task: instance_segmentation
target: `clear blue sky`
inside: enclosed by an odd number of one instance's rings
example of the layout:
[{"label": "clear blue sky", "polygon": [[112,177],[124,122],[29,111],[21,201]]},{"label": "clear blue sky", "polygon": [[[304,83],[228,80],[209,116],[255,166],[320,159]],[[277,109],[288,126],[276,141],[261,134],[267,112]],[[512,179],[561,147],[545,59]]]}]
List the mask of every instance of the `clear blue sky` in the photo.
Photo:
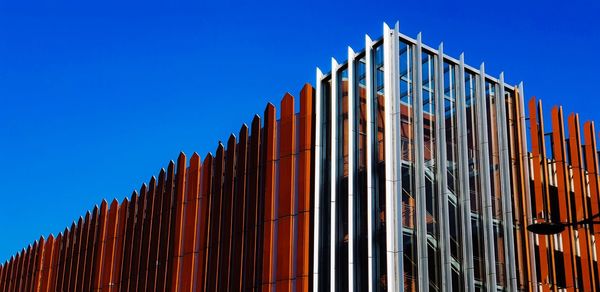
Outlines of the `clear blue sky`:
[{"label": "clear blue sky", "polygon": [[443,40],[446,52],[456,57],[464,50],[468,64],[477,66],[485,60],[487,72],[496,75],[503,70],[509,83],[525,82],[526,94],[542,97],[548,106],[561,101],[567,111],[579,111],[583,119],[600,120],[599,84],[600,6],[597,1],[521,1],[484,1],[462,2],[412,0],[382,2],[368,1],[341,1],[336,3],[275,1],[268,3],[221,1],[195,1],[205,3],[111,3],[107,1],[42,1],[35,3],[16,1],[0,1],[0,211],[0,262],[43,235],[57,233],[104,198],[124,198],[155,174],[180,152],[205,154],[251,119],[254,113],[261,113],[268,101],[278,104],[286,90],[296,95],[305,82],[313,83],[316,66],[328,72],[331,56],[345,61],[348,44],[358,51],[363,49],[365,32],[378,39],[381,35],[383,22],[393,23],[399,19],[401,32],[413,37],[422,30],[424,42],[435,47]]}]

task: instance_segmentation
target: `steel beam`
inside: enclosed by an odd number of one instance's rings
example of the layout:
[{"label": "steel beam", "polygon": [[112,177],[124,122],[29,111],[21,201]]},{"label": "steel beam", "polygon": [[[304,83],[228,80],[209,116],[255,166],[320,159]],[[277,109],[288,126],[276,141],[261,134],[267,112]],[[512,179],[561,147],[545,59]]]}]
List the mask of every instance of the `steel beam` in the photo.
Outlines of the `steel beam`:
[{"label": "steel beam", "polygon": [[466,102],[465,73],[464,54],[460,54],[457,94],[457,121],[458,125],[457,130],[458,142],[457,140],[458,150],[459,188],[460,192],[459,197],[459,206],[461,222],[461,226],[465,229],[461,232],[463,261],[462,265],[463,271],[463,287],[464,291],[475,291],[474,278],[473,246],[471,217],[470,189],[469,182],[469,162]]},{"label": "steel beam", "polygon": [[399,40],[398,33],[399,25],[397,22],[393,30],[384,23],[384,139],[385,171],[385,214],[387,269],[386,273],[388,291],[403,291],[403,259],[401,210],[401,184],[399,168],[400,163],[399,148],[399,114]]},{"label": "steel beam", "polygon": [[508,125],[506,109],[506,103],[504,77],[504,72],[499,75],[499,93],[496,97],[496,104],[498,135],[500,166],[501,190],[502,198],[504,243],[505,249],[505,270],[507,277],[506,288],[510,291],[517,291],[516,270],[515,261],[516,257],[514,240],[513,211],[512,209],[513,195],[518,195],[511,192],[510,167],[511,167],[509,158],[510,154],[510,150],[508,146]]},{"label": "steel beam", "polygon": [[444,85],[444,63],[443,44],[440,44],[438,49],[435,70],[435,81],[436,86],[435,91],[435,112],[436,116],[435,120],[436,126],[436,155],[438,163],[436,170],[438,197],[437,195],[438,213],[440,231],[438,246],[441,256],[441,290],[446,291],[452,291],[452,285],[451,255],[450,238],[450,221],[448,208],[449,200],[449,194],[447,173],[447,143],[446,130]]},{"label": "steel beam", "polygon": [[348,106],[348,136],[347,140],[348,146],[348,227],[348,291],[354,291],[354,281],[355,235],[355,217],[354,219],[355,187],[354,179],[355,173],[355,152],[354,138],[357,134],[355,122],[355,79],[355,58],[356,56],[352,48],[348,47],[348,85],[348,98],[347,102]]},{"label": "steel beam", "polygon": [[373,78],[373,53],[372,48],[374,43],[368,35],[365,35],[365,66],[366,102],[366,160],[367,188],[367,255],[368,261],[367,265],[368,271],[368,292],[373,292],[376,284],[375,275],[374,240],[375,227],[374,196],[376,195],[373,183],[374,177],[373,157],[375,142],[374,136],[375,124],[373,116],[373,101],[374,97]]},{"label": "steel beam", "polygon": [[313,246],[313,291],[319,291],[319,273],[320,269],[319,264],[320,246],[319,242],[320,238],[319,236],[320,228],[320,211],[321,173],[322,175],[321,167],[322,141],[321,143],[322,121],[321,113],[322,107],[322,84],[323,74],[318,67],[316,70],[316,90],[314,106],[315,104],[315,142],[314,149],[315,153],[314,158],[314,204],[314,226],[313,233],[314,237]]}]

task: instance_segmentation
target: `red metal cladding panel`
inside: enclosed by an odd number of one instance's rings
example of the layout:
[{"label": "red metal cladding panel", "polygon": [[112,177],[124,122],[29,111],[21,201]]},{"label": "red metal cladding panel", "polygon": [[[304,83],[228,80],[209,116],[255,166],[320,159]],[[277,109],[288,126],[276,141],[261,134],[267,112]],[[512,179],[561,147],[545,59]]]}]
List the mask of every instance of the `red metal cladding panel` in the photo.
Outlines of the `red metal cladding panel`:
[{"label": "red metal cladding panel", "polygon": [[13,285],[11,285],[12,289],[9,291],[20,291],[21,272],[25,255],[25,249],[22,249],[22,250],[18,256],[15,263],[15,274],[13,280]]},{"label": "red metal cladding panel", "polygon": [[6,280],[6,264],[0,264],[0,291],[3,291],[4,289],[4,284]]},{"label": "red metal cladding panel", "polygon": [[294,104],[294,97],[287,93],[281,101],[281,114],[279,140],[279,183],[277,217],[277,269],[276,273],[277,291],[293,291],[294,267],[294,255],[296,239],[294,235],[294,228],[296,217],[295,194],[295,164],[296,142],[296,124]]},{"label": "red metal cladding panel", "polygon": [[66,291],[67,282],[68,278],[67,264],[70,257],[70,245],[69,245],[71,238],[71,234],[70,229],[66,228],[63,232],[61,257],[59,263],[57,283],[57,287],[58,291]]},{"label": "red metal cladding panel", "polygon": [[13,256],[11,256],[9,263],[8,283],[6,283],[4,291],[7,292],[12,291],[14,291],[10,289],[13,288],[14,283],[15,271],[15,257]]},{"label": "red metal cladding panel", "polygon": [[206,291],[216,291],[217,287],[217,281],[219,266],[219,261],[218,257],[219,251],[219,240],[221,216],[221,209],[222,189],[224,162],[224,148],[222,144],[219,144],[214,162],[214,170],[213,183],[211,195],[211,199],[209,231],[209,239],[207,253],[208,258],[205,284],[206,288]]},{"label": "red metal cladding panel", "polygon": [[39,291],[41,284],[41,279],[43,264],[43,260],[45,249],[45,240],[42,236],[38,241],[39,243],[37,247],[36,258],[36,263],[34,273],[34,275],[31,286],[30,291]]},{"label": "red metal cladding panel", "polygon": [[8,288],[6,287],[8,286],[11,279],[11,263],[10,259],[3,264],[4,266],[3,271],[4,269],[4,279],[1,285],[0,286],[0,291],[2,292],[7,291]]},{"label": "red metal cladding panel", "polygon": [[12,262],[9,258],[4,264],[4,280],[1,286],[0,287],[0,291],[4,292],[8,290],[11,279],[12,266]]},{"label": "red metal cladding panel", "polygon": [[3,281],[0,285],[0,291],[3,292],[7,290],[7,286],[10,280],[10,270],[11,264],[10,260],[7,260],[3,265],[3,273],[4,273],[3,277]]},{"label": "red metal cladding panel", "polygon": [[199,198],[200,212],[198,215],[198,240],[196,243],[195,248],[198,254],[197,264],[198,271],[195,275],[197,279],[195,285],[197,291],[205,291],[206,277],[207,273],[208,245],[208,236],[212,227],[209,225],[212,211],[209,207],[211,206],[211,201],[213,170],[213,156],[209,153],[203,162],[201,175],[202,175],[200,194]]},{"label": "red metal cladding panel", "polygon": [[15,259],[14,264],[14,268],[12,280],[9,291],[18,291],[19,287],[20,274],[20,266],[24,254],[24,250],[22,250],[17,256]]},{"label": "red metal cladding panel", "polygon": [[14,273],[14,256],[11,256],[11,259],[8,261],[7,266],[8,269],[7,274],[7,280],[4,284],[3,291],[4,292],[10,291],[11,285],[13,281]]},{"label": "red metal cladding panel", "polygon": [[84,267],[80,267],[81,258],[86,258],[82,254],[84,246],[84,242],[85,238],[84,234],[85,222],[83,217],[80,217],[77,224],[77,232],[75,235],[76,239],[74,249],[72,262],[71,267],[72,265],[72,278],[70,282],[70,287],[71,291],[79,292],[78,288],[80,280],[80,271],[79,269]]},{"label": "red metal cladding panel", "polygon": [[15,288],[17,291],[21,291],[22,289],[21,285],[23,281],[22,282],[23,272],[24,266],[26,262],[27,254],[26,249],[22,249],[21,253],[20,253],[18,262],[17,266],[16,275]]},{"label": "red metal cladding panel", "polygon": [[[147,187],[144,183],[140,189],[140,194],[136,204],[136,211],[134,227],[134,231],[132,243],[132,251],[131,266],[130,271],[127,277],[128,283],[128,288],[121,287],[121,291],[137,291],[138,277],[140,273],[140,257],[142,253],[142,239],[144,222],[145,210],[147,202],[147,197],[146,193]],[[147,245],[147,241],[145,244]]]},{"label": "red metal cladding panel", "polygon": [[157,242],[158,238],[150,235],[158,232],[159,222],[155,215],[159,213],[158,193],[162,192],[165,173],[162,168],[158,178],[152,177],[150,183],[146,199],[143,231],[142,240],[142,246],[140,260],[140,265],[138,275],[137,291],[145,291],[151,288],[154,289],[154,266],[155,268]]},{"label": "red metal cladding panel", "polygon": [[56,240],[57,255],[55,263],[53,267],[53,280],[51,284],[50,291],[57,291],[57,289],[62,288],[60,284],[62,272],[62,263],[64,260],[64,241],[65,234],[60,233]]},{"label": "red metal cladding panel", "polygon": [[[50,271],[51,266],[54,255],[54,239],[53,235],[50,235],[44,244],[44,249],[41,267],[39,288],[35,291],[44,292],[49,291],[48,286]],[[4,291],[1,288],[0,291]]]},{"label": "red metal cladding panel", "polygon": [[3,280],[0,286],[0,291],[5,292],[3,291],[7,291],[8,288],[7,287],[10,281],[11,264],[10,260],[7,260],[3,265]]},{"label": "red metal cladding panel", "polygon": [[253,119],[251,127],[250,146],[248,157],[249,163],[247,173],[247,184],[248,186],[246,204],[245,203],[246,212],[244,246],[243,280],[244,282],[243,291],[251,290],[256,286],[257,278],[255,277],[257,268],[256,262],[257,232],[258,223],[259,218],[257,214],[258,210],[259,186],[259,166],[260,156],[261,134],[261,124],[260,117],[256,115]]},{"label": "red metal cladding panel", "polygon": [[40,248],[42,244],[41,240],[44,238],[40,238],[39,240],[34,243],[34,247],[33,250],[31,263],[32,263],[30,267],[29,278],[27,286],[27,291],[34,291],[36,287],[37,282],[37,278],[39,270],[39,259],[41,255],[41,251]]},{"label": "red metal cladding panel", "polygon": [[196,243],[198,240],[198,216],[200,205],[198,200],[200,196],[200,175],[201,171],[200,158],[198,154],[194,153],[190,160],[190,165],[186,184],[187,188],[184,201],[185,207],[183,237],[183,252],[181,256],[182,265],[181,268],[181,276],[180,285],[173,285],[179,291],[193,291],[195,283],[195,277],[198,270],[196,263],[199,254],[195,250]]},{"label": "red metal cladding panel", "polygon": [[65,258],[64,271],[62,286],[64,291],[72,291],[70,287],[71,282],[72,278],[72,266],[75,248],[75,240],[78,238],[76,237],[78,230],[74,221],[70,227],[68,240],[67,245],[67,254]]},{"label": "red metal cladding panel", "polygon": [[157,272],[158,251],[159,247],[161,224],[161,219],[160,215],[162,210],[162,201],[165,191],[165,186],[166,172],[162,168],[158,178],[157,186],[152,197],[152,207],[151,228],[146,238],[149,238],[150,244],[147,251],[148,253],[145,271],[147,271],[147,274],[143,291],[155,291]]},{"label": "red metal cladding panel", "polygon": [[40,244],[40,240],[35,241],[32,251],[33,251],[31,257],[31,264],[29,270],[29,276],[27,286],[27,291],[33,291],[35,288],[37,282],[36,279],[38,272],[38,264],[39,264],[38,260],[40,256],[41,251],[39,249],[41,245]]},{"label": "red metal cladding panel", "polygon": [[[544,197],[541,177],[543,176],[541,167],[540,146],[540,132],[538,126],[537,110],[535,98],[532,98],[529,103],[530,125],[532,149],[533,171],[535,202],[535,209],[534,220],[543,220],[545,215],[544,202]],[[539,252],[538,256],[540,264],[540,273],[541,277],[540,282],[543,283],[542,288],[545,291],[549,291],[548,285],[549,279],[549,269],[546,239],[542,236],[538,236],[538,248]]]},{"label": "red metal cladding panel", "polygon": [[311,240],[310,227],[311,199],[312,139],[313,131],[312,127],[313,123],[313,104],[314,92],[312,86],[306,84],[301,91],[300,110],[299,148],[298,159],[298,220],[298,236],[296,280],[296,291],[309,291],[310,248]]},{"label": "red metal cladding panel", "polygon": [[78,292],[79,291],[85,291],[84,288],[85,271],[87,262],[87,253],[89,237],[91,216],[90,212],[88,211],[85,216],[80,239],[80,249],[77,266],[78,266],[77,271],[77,283],[74,291]]},{"label": "red metal cladding panel", "polygon": [[230,270],[229,291],[241,291],[243,287],[242,274],[242,266],[245,255],[244,244],[244,239],[246,192],[247,159],[248,143],[248,128],[244,123],[239,132],[239,143],[237,149],[236,167],[235,176],[235,190],[233,196],[233,211],[232,234]]},{"label": "red metal cladding panel", "polygon": [[4,263],[3,272],[3,281],[1,285],[0,286],[0,291],[4,292],[7,291],[8,291],[8,286],[11,280],[11,260],[9,259]]},{"label": "red metal cladding panel", "polygon": [[15,263],[15,274],[13,280],[13,284],[10,286],[12,287],[11,291],[20,291],[21,276],[22,272],[22,268],[25,256],[25,249],[22,249],[20,253],[17,255]]},{"label": "red metal cladding panel", "polygon": [[114,246],[114,251],[113,270],[111,274],[111,280],[109,286],[109,291],[119,291],[121,284],[120,279],[123,266],[124,245],[125,241],[125,233],[127,222],[129,215],[130,203],[128,199],[129,198],[125,198],[119,207],[118,214],[117,226],[116,235]]},{"label": "red metal cladding panel", "polygon": [[[571,114],[568,119],[570,140],[569,138],[571,163],[572,166],[574,190],[576,206],[575,211],[577,221],[587,218],[586,209],[587,211],[587,188],[584,180],[585,178],[582,169],[582,157],[581,151],[582,147],[580,142],[579,121],[578,115]],[[595,287],[595,280],[592,268],[592,256],[590,253],[590,237],[588,227],[578,229],[582,276],[583,287],[584,291],[592,291],[592,287]]]},{"label": "red metal cladding panel", "polygon": [[50,264],[49,271],[48,284],[45,290],[49,292],[52,291],[56,291],[58,274],[59,259],[61,252],[62,233],[55,238],[53,245],[53,256],[52,260]]},{"label": "red metal cladding panel", "polygon": [[[520,119],[519,112],[519,106],[520,102],[518,96],[518,92],[515,92],[514,96],[507,95],[507,109],[509,131],[508,133],[510,157],[511,161],[511,174],[512,178],[511,189],[512,194],[524,194],[524,177],[521,168],[521,151],[520,129],[519,125]],[[526,263],[526,253],[527,236],[525,227],[527,223],[527,217],[524,216],[526,204],[521,204],[522,200],[513,197],[513,214],[515,222],[515,246],[518,287],[524,287],[529,281],[528,265]]]},{"label": "red metal cladding panel", "polygon": [[11,281],[12,263],[12,256],[11,259],[7,260],[4,264],[4,270],[5,275],[4,277],[4,281],[0,287],[0,291],[4,292],[9,290],[8,289]]},{"label": "red metal cladding panel", "polygon": [[[598,161],[594,122],[587,121],[584,125],[586,168],[588,174],[591,203],[591,214],[596,214],[600,213],[600,185],[598,177]],[[600,250],[600,239],[599,241],[600,233],[598,227],[592,226],[594,235],[594,246],[596,255]],[[596,263],[598,272],[600,272],[600,261],[597,260]]]},{"label": "red metal cladding panel", "polygon": [[42,236],[38,242],[38,244],[36,250],[36,254],[35,265],[34,267],[32,281],[31,279],[30,291],[38,291],[38,289],[40,284],[41,276],[41,271],[43,262],[42,262],[44,254],[44,246],[45,240]]},{"label": "red metal cladding panel", "polygon": [[6,263],[2,263],[4,264],[0,264],[0,291],[3,291],[4,284],[6,280],[6,275],[5,277],[6,271]]},{"label": "red metal cladding panel", "polygon": [[165,291],[167,286],[167,274],[170,267],[168,262],[171,258],[173,245],[173,239],[174,219],[174,203],[175,171],[175,164],[172,160],[168,165],[165,191],[163,194],[161,206],[161,224],[158,254],[158,262],[155,291]]},{"label": "red metal cladding panel", "polygon": [[58,248],[57,240],[51,235],[50,235],[46,244],[50,250],[49,257],[45,257],[45,261],[46,267],[47,272],[42,281],[42,287],[41,291],[46,292],[51,292],[50,286],[53,280],[53,276],[55,273],[55,266],[57,258]]},{"label": "red metal cladding panel", "polygon": [[12,286],[13,281],[14,283],[15,267],[15,257],[13,256],[12,255],[10,261],[9,259],[7,276],[8,280],[7,283],[4,284],[4,292],[9,292]]},{"label": "red metal cladding panel", "polygon": [[27,285],[29,278],[29,272],[31,264],[31,260],[33,252],[33,246],[29,244],[28,248],[25,253],[24,264],[22,269],[20,283],[19,282],[20,290],[21,291],[27,291]]},{"label": "red metal cladding panel", "polygon": [[24,259],[24,264],[22,269],[20,283],[19,282],[20,291],[28,291],[28,282],[30,274],[31,260],[33,257],[33,246],[29,245],[27,250],[26,251]]},{"label": "red metal cladding panel", "polygon": [[6,287],[10,279],[10,261],[7,261],[3,263],[2,270],[2,280],[0,284],[0,291],[2,292],[6,291],[7,288]]},{"label": "red metal cladding panel", "polygon": [[[519,287],[530,287],[532,280],[531,262],[529,232],[525,229],[531,217],[531,211],[528,207],[526,196],[521,196],[513,200],[514,204],[515,216],[519,223],[519,228],[516,234],[516,239],[517,245],[516,250],[519,261],[517,271],[518,280]],[[514,142],[514,160],[513,165],[515,168],[513,175],[515,181],[519,183],[513,183],[513,194],[527,194],[526,188],[529,186],[529,182],[525,180],[527,168],[527,164],[523,162],[523,157],[528,152],[523,152],[524,142],[521,135],[522,127],[519,108],[520,101],[516,92],[514,111],[515,115]]]},{"label": "red metal cladding panel", "polygon": [[10,271],[10,261],[6,260],[2,265],[2,280],[0,283],[0,292],[1,292],[5,291],[6,287],[7,282],[8,283],[10,275],[9,273]]},{"label": "red metal cladding panel", "polygon": [[180,284],[182,258],[184,254],[184,233],[183,231],[185,219],[186,183],[186,157],[184,153],[180,153],[177,163],[177,168],[175,192],[175,213],[174,215],[175,225],[173,237],[174,238],[173,245],[173,256],[171,259],[171,270],[172,280],[171,285],[166,288],[170,291],[177,291]]},{"label": "red metal cladding panel", "polygon": [[232,226],[232,212],[233,194],[235,173],[236,153],[236,138],[232,133],[228,140],[225,163],[225,167],[221,213],[221,227],[220,236],[219,263],[218,286],[218,291],[223,291],[227,290],[229,286],[228,283],[230,271],[231,234]]},{"label": "red metal cladding panel", "polygon": [[114,285],[113,278],[113,273],[115,258],[115,251],[117,232],[117,228],[119,217],[119,206],[118,202],[115,198],[111,203],[110,207],[108,211],[108,220],[106,232],[106,238],[105,242],[103,246],[104,252],[104,260],[102,270],[102,287],[101,285],[103,291],[108,290]]},{"label": "red metal cladding panel", "polygon": [[[164,269],[163,274],[163,280],[164,282],[162,291],[168,291],[172,285],[173,276],[171,266],[172,268],[172,262],[176,255],[174,245],[175,247],[175,241],[176,217],[176,183],[175,172],[173,172],[171,183],[170,192],[171,190],[170,203],[171,201],[169,216],[169,230],[167,244],[165,263],[162,267]],[[173,171],[175,171],[175,166],[173,163]]]},{"label": "red metal cladding panel", "polygon": [[25,267],[23,271],[23,274],[21,282],[22,291],[29,291],[30,287],[29,284],[31,277],[31,269],[33,265],[34,265],[33,260],[35,257],[35,249],[36,245],[34,242],[34,245],[30,245],[26,254]]},{"label": "red metal cladding panel", "polygon": [[[154,236],[151,240],[150,234],[151,234],[157,230],[154,217],[154,205],[157,195],[157,182],[155,177],[152,177],[149,183],[149,186],[144,205],[145,206],[143,218],[142,236],[139,263],[139,268],[137,273],[138,277],[136,287],[134,291],[147,291],[149,287],[150,273],[149,269],[151,264],[151,256],[157,254],[150,252],[152,247],[156,248]],[[164,170],[162,170],[158,180],[161,183],[164,179]]]},{"label": "red metal cladding panel", "polygon": [[100,208],[99,215],[98,229],[97,240],[95,246],[95,256],[94,267],[92,277],[92,289],[97,290],[102,289],[102,283],[103,265],[105,257],[105,251],[104,246],[106,239],[107,234],[108,218],[108,206],[107,202],[103,200]]},{"label": "red metal cladding panel", "polygon": [[70,275],[68,287],[68,291],[76,291],[77,280],[78,270],[79,256],[81,244],[81,240],[83,229],[83,219],[84,218],[80,217],[75,227],[75,230],[73,236],[72,254],[70,262]]},{"label": "red metal cladding panel", "polygon": [[[539,142],[540,148],[540,158],[542,163],[541,165],[543,180],[543,195],[546,203],[544,211],[544,216],[551,217],[551,209],[550,202],[556,198],[551,198],[549,190],[550,188],[549,163],[546,154],[545,131],[542,102],[541,99],[538,103],[538,110],[539,128],[540,138]],[[551,278],[551,283],[557,282],[557,272],[554,252],[558,243],[556,243],[554,237],[546,237],[549,245],[547,250],[549,252],[548,256],[550,263],[549,267],[550,271],[549,275]]]},{"label": "red metal cladding panel", "polygon": [[265,138],[263,147],[264,151],[265,169],[263,178],[264,192],[264,226],[262,258],[262,282],[261,289],[264,291],[274,291],[275,287],[275,261],[277,254],[275,243],[276,220],[277,210],[275,194],[276,160],[276,111],[273,105],[269,104],[265,111],[265,121],[264,125],[265,131]]},{"label": "red metal cladding panel", "polygon": [[90,229],[88,239],[86,254],[86,261],[83,279],[83,291],[92,291],[93,273],[96,259],[95,258],[97,243],[99,239],[98,235],[99,233],[100,212],[97,206],[95,206],[91,214]]},{"label": "red metal cladding panel", "polygon": [[3,280],[1,285],[0,286],[0,291],[4,292],[5,291],[9,291],[7,290],[8,288],[7,287],[11,279],[10,280],[11,274],[10,275],[11,269],[11,261],[9,260],[3,264]]},{"label": "red metal cladding panel", "polygon": [[133,247],[133,238],[135,234],[135,228],[138,203],[138,196],[136,191],[134,191],[131,197],[131,201],[127,212],[126,225],[123,234],[123,247],[122,266],[120,275],[118,275],[119,279],[119,291],[128,291],[129,286],[129,282],[131,271],[132,256],[134,252]]},{"label": "red metal cladding panel", "polygon": [[31,251],[29,255],[29,262],[27,271],[27,275],[25,278],[26,282],[25,283],[25,291],[31,291],[33,286],[33,282],[35,271],[37,265],[36,261],[38,256],[37,253],[38,241],[36,240],[33,245]]},{"label": "red metal cladding panel", "polygon": [[29,264],[29,262],[31,251],[31,245],[29,245],[26,250],[25,249],[22,257],[21,260],[22,261],[19,274],[18,287],[19,291],[25,291],[26,287],[27,272]]},{"label": "red metal cladding panel", "polygon": [[18,291],[19,289],[20,271],[20,267],[25,250],[24,252],[24,248],[20,253],[17,254],[14,261],[14,269],[13,273],[12,280],[9,291]]},{"label": "red metal cladding panel", "polygon": [[35,291],[39,282],[38,279],[40,270],[41,258],[43,255],[43,242],[44,240],[42,236],[36,243],[34,249],[35,251],[33,260],[33,264],[30,270],[31,271],[30,276],[28,288],[28,291]]},{"label": "red metal cladding panel", "polygon": [[[556,176],[558,195],[558,202],[561,222],[569,222],[571,217],[570,211],[571,209],[570,186],[570,175],[567,174],[568,167],[566,158],[565,143],[564,122],[562,108],[554,107],[552,111],[552,124],[553,130],[552,134],[553,144],[553,158],[556,163]],[[570,228],[559,234],[562,238],[565,285],[567,289],[574,289],[575,278],[576,272],[574,263],[575,261],[574,256],[576,252],[573,248],[573,233]]]},{"label": "red metal cladding panel", "polygon": [[19,252],[16,257],[13,259],[12,270],[11,275],[12,273],[11,279],[11,283],[10,283],[8,291],[10,292],[15,291],[18,289],[18,280],[19,264],[21,256]]}]

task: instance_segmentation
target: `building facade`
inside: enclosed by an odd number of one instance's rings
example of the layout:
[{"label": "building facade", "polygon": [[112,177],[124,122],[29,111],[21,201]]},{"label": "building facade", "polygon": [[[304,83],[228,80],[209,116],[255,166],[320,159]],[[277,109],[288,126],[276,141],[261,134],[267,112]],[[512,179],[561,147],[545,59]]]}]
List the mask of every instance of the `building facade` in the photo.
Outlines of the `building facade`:
[{"label": "building facade", "polygon": [[[393,29],[384,24],[383,38],[374,41],[367,36],[361,53],[348,48],[348,60],[342,64],[333,59],[329,74],[317,70],[315,86],[307,85],[301,90],[298,112],[294,97],[286,93],[281,102],[279,115],[270,103],[262,116],[255,116],[250,127],[243,125],[237,136],[232,134],[226,145],[219,144],[214,155],[209,152],[203,160],[195,152],[189,160],[184,154],[123,201],[103,202],[56,236],[42,237],[0,266],[0,291],[422,291],[600,291],[599,245],[593,228],[575,227],[553,236],[534,235],[525,228],[535,222],[576,222],[600,212],[600,189],[594,124],[586,121],[581,129],[577,114],[569,115],[566,125],[561,107],[552,108],[550,120],[544,120],[541,102],[533,98],[525,103],[522,85],[505,84],[503,74],[495,78],[486,74],[483,63],[477,68],[466,65],[462,54],[458,59],[445,55],[441,44],[436,49],[423,44],[420,33],[416,39],[400,34],[398,23]],[[544,128],[545,121],[553,124],[549,132]]]}]

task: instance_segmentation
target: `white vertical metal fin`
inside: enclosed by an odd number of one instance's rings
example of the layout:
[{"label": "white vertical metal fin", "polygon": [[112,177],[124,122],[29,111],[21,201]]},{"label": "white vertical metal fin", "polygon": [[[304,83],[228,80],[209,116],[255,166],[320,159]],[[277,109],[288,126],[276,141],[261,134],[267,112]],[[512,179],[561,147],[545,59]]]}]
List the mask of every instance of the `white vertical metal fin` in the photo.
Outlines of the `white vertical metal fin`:
[{"label": "white vertical metal fin", "polygon": [[401,201],[401,193],[398,187],[400,183],[399,176],[398,166],[400,162],[397,155],[398,151],[399,134],[399,59],[399,41],[398,30],[399,24],[397,23],[394,30],[390,29],[385,23],[384,26],[384,118],[385,192],[385,221],[386,235],[387,281],[388,291],[402,291],[403,287],[402,248],[401,210],[398,206]]},{"label": "white vertical metal fin", "polygon": [[373,81],[373,60],[372,50],[373,42],[369,36],[365,34],[365,73],[366,95],[366,163],[367,185],[367,239],[368,275],[368,292],[374,292],[375,282],[374,270],[375,266],[374,260],[374,226],[375,222],[374,201],[375,192],[373,184],[373,152],[375,144],[373,131],[375,128],[375,123],[372,115],[373,109],[373,100],[374,96]]},{"label": "white vertical metal fin", "polygon": [[[525,109],[525,101],[524,86],[523,82],[519,82],[518,88],[520,97],[519,112],[519,117],[522,126],[520,135],[523,142],[521,146],[522,155],[521,162],[524,168],[523,173],[526,186],[524,192],[526,206],[524,211],[528,216],[527,217],[526,227],[533,223],[531,216],[531,197],[529,185],[530,181],[530,175],[529,164],[530,160],[529,155],[527,141],[527,135],[526,131],[527,119]],[[530,243],[529,248],[530,262],[535,264],[534,234],[530,232],[527,232],[528,239]],[[529,285],[529,289],[537,289],[537,269],[534,264],[530,267],[531,271],[531,277]]]},{"label": "white vertical metal fin", "polygon": [[320,69],[316,68],[316,89],[314,107],[315,105],[315,120],[314,125],[315,125],[314,168],[314,203],[315,201],[314,210],[314,219],[313,234],[314,238],[313,245],[313,291],[318,291],[319,269],[319,252],[320,243],[319,245],[320,219],[319,221],[320,213],[320,200],[321,168],[321,164],[322,144],[321,140],[322,124],[322,107],[321,109],[322,101],[322,81],[323,75]]},{"label": "white vertical metal fin", "polygon": [[457,131],[458,140],[457,143],[458,147],[459,191],[459,205],[461,224],[463,231],[461,234],[462,248],[462,266],[464,291],[475,291],[474,278],[473,251],[471,216],[471,208],[469,178],[468,135],[467,125],[466,102],[465,71],[464,54],[460,54],[459,65],[457,93],[457,120],[458,124]]},{"label": "white vertical metal fin", "polygon": [[427,214],[426,205],[426,191],[424,161],[424,138],[422,82],[422,36],[419,32],[417,39],[414,62],[415,74],[413,86],[414,90],[413,109],[414,144],[415,154],[414,170],[415,178],[415,186],[416,220],[417,263],[418,277],[418,291],[427,291],[429,286],[428,269],[427,232],[426,218]]},{"label": "white vertical metal fin", "polygon": [[438,247],[441,255],[441,291],[451,291],[452,287],[450,233],[450,221],[448,208],[449,198],[449,194],[447,174],[447,155],[446,151],[447,147],[445,110],[444,81],[444,62],[443,43],[438,46],[437,65],[435,68],[436,88],[435,93],[436,103],[435,101],[436,127],[436,155],[438,163],[437,171],[438,213],[439,222],[442,222],[439,226],[440,231]]},{"label": "white vertical metal fin", "polygon": [[510,165],[508,141],[508,134],[507,129],[508,125],[506,109],[506,101],[505,92],[504,73],[502,72],[499,77],[499,85],[500,89],[496,104],[497,110],[500,150],[501,191],[502,195],[504,243],[506,251],[505,254],[505,270],[507,277],[507,291],[517,291],[517,282],[515,260],[515,249],[513,229],[513,214],[512,205],[513,201],[512,194],[513,196],[510,178]]},{"label": "white vertical metal fin", "polygon": [[348,291],[354,291],[354,279],[355,237],[355,219],[354,210],[355,200],[354,196],[355,192],[354,188],[355,188],[354,178],[355,172],[355,147],[354,142],[357,135],[355,121],[355,65],[354,67],[356,54],[351,47],[348,47],[348,62],[347,60],[348,70],[348,95],[347,99],[348,109],[348,136],[347,140],[348,146],[348,233]]},{"label": "white vertical metal fin", "polygon": [[488,130],[487,124],[488,120],[486,107],[487,99],[485,91],[485,66],[483,62],[480,67],[479,78],[479,87],[477,91],[477,100],[476,105],[478,112],[477,122],[479,163],[480,168],[479,175],[481,186],[481,195],[483,199],[483,220],[484,244],[486,271],[486,286],[489,291],[497,291],[496,278],[495,251],[495,242],[493,232],[493,213],[490,174]]},{"label": "white vertical metal fin", "polygon": [[335,281],[336,275],[336,263],[337,241],[337,215],[336,211],[337,191],[338,161],[337,157],[338,137],[338,111],[337,107],[338,91],[338,72],[339,64],[333,57],[331,60],[331,112],[331,125],[330,156],[329,158],[331,163],[330,176],[330,191],[331,205],[330,214],[331,214],[330,225],[330,291],[336,291],[336,285]]}]

